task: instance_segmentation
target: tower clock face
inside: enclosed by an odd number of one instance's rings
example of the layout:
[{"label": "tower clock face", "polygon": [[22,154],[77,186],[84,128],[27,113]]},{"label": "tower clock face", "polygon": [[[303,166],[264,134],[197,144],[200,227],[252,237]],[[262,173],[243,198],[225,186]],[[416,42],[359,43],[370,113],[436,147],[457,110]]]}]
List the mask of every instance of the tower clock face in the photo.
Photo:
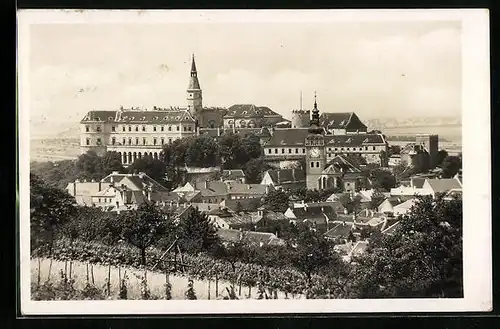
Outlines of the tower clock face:
[{"label": "tower clock face", "polygon": [[311,152],[309,152],[311,157],[316,158],[320,156],[320,150],[318,148],[314,148],[309,151]]}]

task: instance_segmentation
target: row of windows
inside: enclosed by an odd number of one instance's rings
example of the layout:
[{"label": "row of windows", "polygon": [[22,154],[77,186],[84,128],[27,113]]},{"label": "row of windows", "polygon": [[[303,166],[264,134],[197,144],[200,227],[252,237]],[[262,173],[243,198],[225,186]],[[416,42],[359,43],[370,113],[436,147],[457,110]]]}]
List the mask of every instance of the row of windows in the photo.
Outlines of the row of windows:
[{"label": "row of windows", "polygon": [[[159,131],[180,131],[180,127],[178,124],[175,128],[175,130],[173,126],[153,126],[153,130],[154,132]],[[183,126],[183,131],[193,131],[194,127],[191,125],[187,125],[189,126]],[[96,130],[97,132],[101,132],[102,130],[101,126],[96,126]],[[116,132],[116,126],[112,126],[111,128],[112,132]],[[90,132],[90,126],[86,126],[86,132]],[[122,126],[122,130],[123,132],[127,131],[127,128],[124,126]],[[144,132],[146,131],[146,126],[142,126],[141,130]],[[138,132],[139,130],[139,126],[135,126],[135,131]],[[128,130],[130,132],[132,131],[132,126],[128,126]]]},{"label": "row of windows", "polygon": [[[344,151],[344,148],[342,147],[340,148],[334,148],[335,151]],[[293,149],[291,148],[288,149],[288,154],[292,154],[293,153]],[[272,154],[273,153],[273,149],[268,149],[268,154]],[[274,149],[274,154],[278,154],[279,152],[277,148]],[[286,153],[286,149],[282,148],[284,149],[281,149],[281,153],[284,154]],[[299,149],[297,148],[296,147],[294,153],[297,154],[299,153]],[[351,150],[350,146],[345,149],[348,151],[350,151]],[[357,148],[353,147],[352,150],[352,151],[356,151]],[[373,145],[372,150],[376,150],[376,147],[374,146]],[[331,152],[332,150],[332,148],[328,148],[328,151]],[[359,147],[359,150],[361,151],[364,149],[361,147]],[[302,152],[303,153],[305,153],[305,149],[303,147]],[[368,148],[366,145],[365,150],[368,150]]]},{"label": "row of windows", "polygon": [[103,203],[108,203],[112,202],[112,198],[98,198],[98,203],[105,202]]},{"label": "row of windows", "polygon": [[[140,140],[137,136],[134,141],[132,138],[122,138],[121,143],[121,145],[145,145],[149,145],[147,141],[147,138],[142,138],[142,144],[140,142]],[[162,137],[163,138],[153,138],[153,144],[151,145],[163,145],[166,143],[166,139]],[[116,145],[118,140],[114,137],[112,137],[111,141],[111,145]],[[96,145],[102,145],[102,141],[101,138],[97,138],[96,141]],[[87,137],[86,141],[86,145],[91,145],[91,139]],[[169,144],[173,142],[173,138],[168,138],[168,142]]]},{"label": "row of windows", "polygon": [[318,169],[320,166],[320,162],[311,162],[310,165],[311,168],[317,167]]}]

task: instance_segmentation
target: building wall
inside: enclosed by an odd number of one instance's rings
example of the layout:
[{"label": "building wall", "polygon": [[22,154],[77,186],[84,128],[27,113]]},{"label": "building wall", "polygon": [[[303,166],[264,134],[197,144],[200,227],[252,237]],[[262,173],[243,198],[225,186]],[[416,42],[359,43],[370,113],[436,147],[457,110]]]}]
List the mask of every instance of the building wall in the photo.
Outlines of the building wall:
[{"label": "building wall", "polygon": [[437,163],[438,154],[439,148],[439,139],[437,134],[417,134],[416,137],[416,144],[420,144],[424,146],[429,153],[429,163],[430,169],[434,169],[436,167]]},{"label": "building wall", "polygon": [[305,128],[309,127],[310,123],[310,111],[308,110],[293,110],[292,112],[291,127],[294,128]]}]

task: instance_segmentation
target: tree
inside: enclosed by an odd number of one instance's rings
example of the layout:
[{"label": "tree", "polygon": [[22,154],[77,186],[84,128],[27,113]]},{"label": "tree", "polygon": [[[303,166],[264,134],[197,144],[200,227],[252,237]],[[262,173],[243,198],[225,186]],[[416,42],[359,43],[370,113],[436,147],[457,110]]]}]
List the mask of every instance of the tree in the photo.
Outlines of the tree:
[{"label": "tree", "polygon": [[458,172],[462,167],[461,159],[457,156],[447,156],[443,161],[441,166],[442,170],[442,177],[445,178],[451,178],[457,174]]},{"label": "tree", "polygon": [[218,138],[219,153],[223,168],[230,169],[241,168],[242,165],[247,162],[246,154],[242,144],[241,138],[237,135],[231,132],[224,134]]},{"label": "tree", "polygon": [[258,184],[262,181],[263,175],[266,171],[274,168],[268,164],[263,157],[258,157],[260,158],[255,158],[250,160],[244,165],[243,170],[245,174],[247,183],[253,184]]},{"label": "tree", "polygon": [[212,167],[217,166],[218,162],[218,151],[219,147],[215,141],[211,136],[207,135],[200,135],[191,142],[186,152],[186,157],[185,161],[188,166],[203,167]]},{"label": "tree", "polygon": [[148,202],[143,202],[136,210],[132,210],[122,213],[119,218],[122,229],[122,236],[126,241],[140,250],[141,256],[141,264],[145,266],[146,264],[146,249],[152,245],[164,234],[168,231],[170,225],[164,217],[159,208],[152,203]]},{"label": "tree", "polygon": [[241,141],[241,145],[244,155],[245,153],[246,158],[244,163],[251,159],[259,158],[263,156],[263,151],[262,147],[260,143],[260,138],[257,136],[253,134],[249,134],[242,138]]},{"label": "tree", "polygon": [[195,254],[204,251],[209,251],[214,248],[219,244],[219,239],[217,235],[215,227],[210,222],[208,216],[194,208],[190,208],[186,219],[180,222],[178,230],[179,243],[183,250]]},{"label": "tree", "polygon": [[391,235],[385,235],[371,240],[370,245],[366,253],[359,258],[356,274],[356,298],[405,297],[424,297],[428,298],[439,297],[454,298],[463,297],[462,241],[462,204],[460,200],[445,201],[441,198],[434,200],[430,197],[421,197],[410,213],[402,217],[399,228]]},{"label": "tree", "polygon": [[189,279],[188,286],[188,288],[185,294],[187,300],[196,300],[197,298],[196,294],[194,290],[193,284],[193,280]]},{"label": "tree", "polygon": [[224,245],[218,245],[214,254],[218,258],[227,261],[230,265],[233,272],[233,279],[237,279],[236,278],[236,263],[239,262],[244,261],[248,253],[247,247],[242,239],[235,242],[230,242]]},{"label": "tree", "polygon": [[102,160],[103,175],[106,176],[110,174],[114,171],[117,171],[121,173],[125,173],[125,169],[122,164],[121,160],[122,160],[120,155],[119,153],[114,151],[109,151],[111,152],[106,152],[103,156],[101,162]]},{"label": "tree", "polygon": [[149,155],[147,156],[136,159],[128,168],[129,173],[136,173],[143,172],[156,181],[162,184],[165,178],[165,172],[166,168],[164,162],[159,159],[155,159]]},{"label": "tree", "polygon": [[263,203],[262,203],[265,208],[272,211],[284,213],[288,208],[289,199],[288,195],[284,192],[279,190],[274,190],[276,191],[271,191],[266,195],[265,195],[263,199]]},{"label": "tree", "polygon": [[90,179],[99,180],[105,176],[104,173],[102,158],[97,155],[95,151],[88,151],[88,152],[79,156],[76,162],[76,168],[79,178],[83,179],[92,180]]},{"label": "tree", "polygon": [[32,246],[36,247],[41,244],[48,244],[49,248],[49,255],[51,254],[53,243],[56,236],[67,222],[74,216],[76,211],[74,198],[64,191],[54,187],[46,185],[37,175],[30,173],[30,218]]},{"label": "tree", "polygon": [[445,150],[440,150],[437,155],[437,161],[436,165],[440,168],[445,158],[448,157],[448,152]]},{"label": "tree", "polygon": [[61,160],[63,161],[50,162],[32,162],[30,165],[30,169],[32,173],[36,174],[39,178],[43,180],[45,184],[51,186],[56,187],[60,189],[66,189],[68,183],[74,181],[78,176],[76,168],[76,160]]},{"label": "tree", "polygon": [[374,189],[386,191],[390,191],[391,188],[395,187],[396,183],[396,178],[391,172],[384,170],[380,169],[376,169],[371,171],[372,186]]},{"label": "tree", "polygon": [[291,263],[305,275],[309,287],[311,283],[312,275],[320,271],[321,268],[328,264],[331,260],[332,256],[330,243],[318,232],[310,229],[306,225],[300,224],[298,226],[298,234],[296,238],[293,238],[288,241],[288,247]]},{"label": "tree", "polygon": [[355,213],[359,212],[360,208],[361,201],[359,196],[352,197],[346,194],[345,194],[340,197],[340,200],[339,200],[344,207],[347,211],[349,213]]}]

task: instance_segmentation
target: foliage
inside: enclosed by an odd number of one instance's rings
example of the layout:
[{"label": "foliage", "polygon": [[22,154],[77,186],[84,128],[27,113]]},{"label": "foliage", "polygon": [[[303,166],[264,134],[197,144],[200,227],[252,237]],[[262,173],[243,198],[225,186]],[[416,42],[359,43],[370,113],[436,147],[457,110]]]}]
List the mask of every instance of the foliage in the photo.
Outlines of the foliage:
[{"label": "foliage", "polygon": [[153,157],[149,155],[137,159],[130,165],[128,169],[129,173],[136,173],[142,172],[146,174],[154,180],[160,183],[164,183],[166,171],[165,163],[162,160],[153,158]]},{"label": "foliage", "polygon": [[372,182],[372,188],[379,190],[386,191],[390,191],[390,189],[395,187],[396,183],[396,177],[390,172],[386,170],[378,169],[374,169],[376,170],[372,170],[370,174]]},{"label": "foliage", "polygon": [[102,164],[103,176],[98,179],[100,179],[110,174],[114,171],[117,171],[121,173],[125,173],[126,172],[121,162],[122,161],[121,157],[119,153],[114,151],[108,151],[102,156],[101,160]]},{"label": "foliage", "polygon": [[196,294],[194,290],[193,284],[193,280],[190,279],[188,283],[188,288],[186,292],[185,293],[186,299],[191,300],[195,300],[197,299]]},{"label": "foliage", "polygon": [[272,211],[284,213],[288,208],[289,198],[288,194],[282,191],[277,190],[273,190],[268,192],[268,194],[264,196],[262,204],[265,208]]},{"label": "foliage", "polygon": [[219,242],[215,227],[209,222],[208,216],[202,213],[198,209],[190,208],[186,219],[180,222],[178,229],[179,243],[182,250],[191,253],[196,253],[210,250],[218,244]]},{"label": "foliage", "polygon": [[207,135],[201,135],[196,138],[192,140],[186,153],[186,157],[185,161],[189,166],[200,167],[215,167],[218,163],[218,146],[215,140],[211,136]]},{"label": "foliage", "polygon": [[320,269],[329,263],[331,258],[333,257],[330,244],[322,235],[316,231],[311,229],[305,225],[299,224],[298,227],[299,232],[297,237],[291,239],[287,242],[289,249],[291,263],[305,275],[307,280],[308,286],[311,282],[312,274],[319,272]]},{"label": "foliage", "polygon": [[64,191],[54,187],[46,185],[39,177],[31,173],[30,176],[30,215],[32,244],[35,248],[39,244],[47,244],[51,247],[55,237],[70,218],[74,215],[76,211],[74,198]]},{"label": "foliage", "polygon": [[351,197],[350,195],[346,194],[345,194],[341,196],[339,201],[340,201],[349,214],[352,213],[356,213],[360,211],[361,204],[360,197],[360,196]]},{"label": "foliage", "polygon": [[445,178],[451,178],[457,174],[458,172],[462,167],[462,163],[461,159],[457,156],[447,156],[443,161],[441,165],[442,171],[442,177]]},{"label": "foliage", "polygon": [[128,278],[125,271],[125,273],[119,284],[120,289],[119,290],[119,299],[121,299],[126,300],[128,296],[128,292],[127,285]]},{"label": "foliage", "polygon": [[439,150],[438,153],[437,157],[436,166],[441,167],[442,164],[445,158],[448,157],[448,152],[446,150],[442,149],[443,150]]},{"label": "foliage", "polygon": [[446,297],[451,298],[463,296],[462,265],[462,206],[460,200],[446,201],[440,198],[434,200],[429,197],[422,197],[410,213],[402,218],[400,226],[392,235],[371,239],[371,245],[367,252],[356,261],[360,264],[356,271],[356,295],[360,298],[387,297]]},{"label": "foliage", "polygon": [[144,202],[135,210],[128,211],[121,214],[119,218],[122,228],[122,236],[126,241],[140,250],[142,259],[141,264],[146,265],[146,248],[150,247],[154,242],[158,239],[169,229],[168,224],[160,210],[152,203]]},{"label": "foliage", "polygon": [[263,157],[259,157],[257,158],[251,159],[247,162],[245,164],[243,168],[246,178],[247,183],[254,184],[258,184],[262,181],[264,172],[268,170],[274,168],[269,165]]},{"label": "foliage", "polygon": [[219,151],[222,167],[228,169],[243,168],[249,160],[262,157],[262,149],[259,138],[252,134],[246,136],[242,138],[238,135],[231,132],[224,134],[218,138]]}]

